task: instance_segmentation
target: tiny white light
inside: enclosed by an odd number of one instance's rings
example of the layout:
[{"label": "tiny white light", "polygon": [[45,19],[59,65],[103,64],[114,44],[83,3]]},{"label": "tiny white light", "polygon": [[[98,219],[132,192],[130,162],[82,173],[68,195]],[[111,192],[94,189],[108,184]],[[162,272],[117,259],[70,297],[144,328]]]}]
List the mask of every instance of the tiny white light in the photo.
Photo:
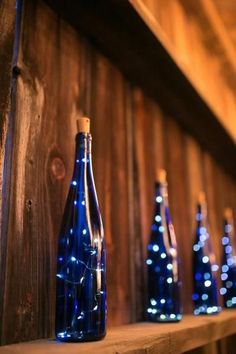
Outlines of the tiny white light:
[{"label": "tiny white light", "polygon": [[70,232],[70,234],[73,234],[73,229],[71,227]]},{"label": "tiny white light", "polygon": [[163,297],[160,301],[161,304],[165,304],[166,301]]},{"label": "tiny white light", "polygon": [[206,280],[204,283],[205,287],[210,287],[211,285],[211,281],[210,280]]},{"label": "tiny white light", "polygon": [[148,308],[147,311],[148,313],[152,313],[152,309],[150,308]]},{"label": "tiny white light", "polygon": [[201,235],[200,236],[200,241],[203,242],[206,240],[206,236],[207,235],[203,234]]},{"label": "tiny white light", "polygon": [[56,274],[56,275],[58,278],[62,278],[64,277],[60,274]]},{"label": "tiny white light", "polygon": [[225,230],[227,233],[231,232],[232,228],[230,224],[226,224],[228,225],[225,225]]},{"label": "tiny white light", "polygon": [[236,304],[236,297],[233,297],[232,299],[232,303],[235,304]]},{"label": "tiny white light", "polygon": [[208,307],[207,310],[208,315],[209,314],[213,313],[213,311],[212,307]]},{"label": "tiny white light", "polygon": [[227,245],[229,242],[229,238],[227,237],[223,237],[222,240],[222,245]]},{"label": "tiny white light", "polygon": [[151,265],[153,263],[151,259],[147,259],[146,262],[147,265]]},{"label": "tiny white light", "polygon": [[170,270],[174,269],[173,268],[173,265],[170,263],[167,264],[167,269]]},{"label": "tiny white light", "polygon": [[162,252],[164,253],[161,253],[161,257],[162,259],[166,258],[167,254],[166,256],[166,253]]},{"label": "tiny white light", "polygon": [[170,318],[173,319],[175,319],[176,315],[174,314],[170,314]]},{"label": "tiny white light", "polygon": [[162,219],[160,215],[156,215],[155,217],[155,221],[158,222],[162,221],[160,220]]},{"label": "tiny white light", "polygon": [[150,302],[152,306],[155,306],[157,303],[155,299],[150,299]]},{"label": "tiny white light", "polygon": [[164,232],[164,227],[162,226],[159,227],[159,232]]},{"label": "tiny white light", "polygon": [[212,309],[213,312],[218,312],[218,310],[221,309],[216,306],[213,306]]},{"label": "tiny white light", "polygon": [[233,264],[234,262],[233,257],[229,257],[227,260],[227,262],[228,266],[234,265]]},{"label": "tiny white light", "polygon": [[222,272],[227,273],[229,269],[229,266],[227,265],[223,265],[222,268]]},{"label": "tiny white light", "polygon": [[228,278],[228,274],[226,273],[222,273],[221,276],[221,280],[223,280],[223,281],[227,279]]},{"label": "tiny white light", "polygon": [[72,185],[76,186],[77,184],[78,183],[74,180],[73,182],[72,180]]},{"label": "tiny white light", "polygon": [[156,198],[156,202],[159,203],[163,202],[162,201],[162,197],[161,196],[157,196]]},{"label": "tiny white light", "polygon": [[84,162],[86,162],[86,158],[82,158],[82,162],[86,163]]},{"label": "tiny white light", "polygon": [[206,228],[204,227],[200,227],[200,232],[201,234],[205,234],[206,232]]},{"label": "tiny white light", "polygon": [[80,203],[83,205],[85,205],[85,201],[84,200]]},{"label": "tiny white light", "polygon": [[82,233],[84,234],[82,235],[86,235],[87,231],[86,229],[83,229]]},{"label": "tiny white light", "polygon": [[157,313],[157,309],[152,309],[152,314],[156,314]]},{"label": "tiny white light", "polygon": [[174,280],[170,277],[168,278],[167,279],[167,283],[171,284],[173,281]]},{"label": "tiny white light", "polygon": [[232,247],[229,245],[228,244],[225,248],[225,252],[228,254],[232,252]]},{"label": "tiny white light", "polygon": [[211,268],[213,272],[218,271],[219,267],[218,265],[214,264],[213,264]]},{"label": "tiny white light", "polygon": [[155,246],[154,244],[152,248],[154,252],[158,252],[159,250],[159,246],[155,244]]},{"label": "tiny white light", "polygon": [[202,220],[202,216],[201,213],[197,213],[196,215],[196,219],[197,221],[201,221]]},{"label": "tiny white light", "polygon": [[202,296],[202,300],[207,300],[208,299],[208,295],[207,294],[203,294]]},{"label": "tiny white light", "polygon": [[204,263],[207,263],[209,261],[209,257],[208,256],[204,256],[202,259],[203,264]]},{"label": "tiny white light", "polygon": [[76,159],[76,163],[79,163],[79,159]]},{"label": "tiny white light", "polygon": [[222,287],[220,290],[220,294],[222,295],[226,294],[227,290],[226,288]]},{"label": "tiny white light", "polygon": [[74,204],[75,205],[77,205],[77,201],[75,199]]},{"label": "tiny white light", "polygon": [[69,259],[73,262],[77,261],[75,260],[77,259],[73,256]]},{"label": "tiny white light", "polygon": [[233,286],[233,282],[231,281],[227,281],[226,284],[226,288],[228,289],[232,287]]},{"label": "tiny white light", "polygon": [[210,279],[211,276],[210,273],[206,272],[205,274],[204,272],[204,279],[206,280]]},{"label": "tiny white light", "polygon": [[166,316],[163,314],[161,314],[160,317],[160,319],[166,319]]},{"label": "tiny white light", "polygon": [[194,244],[193,249],[196,253],[198,251],[200,250],[200,245],[198,244]]}]

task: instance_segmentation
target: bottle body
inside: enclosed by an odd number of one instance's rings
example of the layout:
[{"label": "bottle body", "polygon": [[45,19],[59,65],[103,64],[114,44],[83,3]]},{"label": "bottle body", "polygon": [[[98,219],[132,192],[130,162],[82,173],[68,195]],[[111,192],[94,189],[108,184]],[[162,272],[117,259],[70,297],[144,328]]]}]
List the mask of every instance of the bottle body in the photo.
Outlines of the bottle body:
[{"label": "bottle body", "polygon": [[154,219],[151,230],[150,240],[148,246],[148,256],[146,261],[148,272],[148,282],[147,317],[149,321],[166,322],[175,322],[181,320],[182,316],[182,308],[180,292],[181,292],[181,284],[179,274],[179,261],[177,251],[176,239],[173,225],[170,218],[168,205],[167,184],[157,183],[155,187],[155,198],[156,198]]},{"label": "bottle body", "polygon": [[205,203],[199,203],[197,207],[197,211],[196,218],[197,222],[196,235],[195,241],[193,247],[193,284],[194,292],[192,297],[194,305],[194,315],[209,314],[215,314],[219,312],[220,308],[218,304],[217,276],[218,266],[215,261],[215,256],[213,252],[208,231],[207,218],[207,212]]},{"label": "bottle body", "polygon": [[61,341],[82,341],[97,340],[103,338],[106,332],[106,254],[103,227],[99,209],[93,177],[91,155],[91,134],[79,133],[76,137],[76,152],[74,172],[67,200],[59,237],[57,264],[56,289],[56,338]]},{"label": "bottle body", "polygon": [[236,255],[233,240],[234,232],[233,221],[232,217],[228,219],[227,216],[224,221],[224,233],[222,239],[222,257],[221,274],[222,286],[220,292],[223,297],[224,307],[229,308],[236,308]]}]

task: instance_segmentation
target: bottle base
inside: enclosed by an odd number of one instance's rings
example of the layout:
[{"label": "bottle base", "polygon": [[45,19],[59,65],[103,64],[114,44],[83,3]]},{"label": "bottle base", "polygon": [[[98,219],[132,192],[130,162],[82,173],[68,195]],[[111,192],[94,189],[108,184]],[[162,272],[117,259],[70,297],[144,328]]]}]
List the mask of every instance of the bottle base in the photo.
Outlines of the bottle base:
[{"label": "bottle base", "polygon": [[194,309],[193,313],[195,313],[193,314],[197,316],[200,315],[215,315],[221,312],[221,310],[222,310],[220,306],[214,306],[208,307],[204,306],[200,306],[200,307]]},{"label": "bottle base", "polygon": [[162,323],[166,323],[177,322],[181,321],[182,317],[182,315],[180,314],[172,314],[168,315],[160,314],[162,315],[154,316],[148,316],[148,321]]},{"label": "bottle base", "polygon": [[69,333],[63,332],[65,333],[60,333],[56,335],[56,340],[62,342],[72,342],[70,343],[77,342],[82,342],[97,341],[101,340],[106,336],[106,332],[98,335],[96,334],[89,334],[73,333]]},{"label": "bottle base", "polygon": [[227,300],[224,304],[224,308],[231,309],[235,309],[236,307],[236,303],[231,300]]}]

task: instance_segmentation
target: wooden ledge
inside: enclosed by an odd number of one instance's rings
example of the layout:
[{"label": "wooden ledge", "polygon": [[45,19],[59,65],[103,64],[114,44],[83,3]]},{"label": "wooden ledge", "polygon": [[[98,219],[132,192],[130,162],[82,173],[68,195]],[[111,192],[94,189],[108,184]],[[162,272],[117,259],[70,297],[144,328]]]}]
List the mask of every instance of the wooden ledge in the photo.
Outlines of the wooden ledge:
[{"label": "wooden ledge", "polygon": [[53,340],[40,340],[0,347],[0,354],[62,354],[66,353],[75,354],[133,354],[137,354],[147,352],[159,354],[179,354],[207,344],[208,343],[236,333],[236,310],[225,310],[218,315],[212,316],[202,316],[196,317],[192,315],[185,315],[183,319],[180,323],[166,324],[156,324],[145,322],[117,327],[110,329],[105,339],[99,342],[81,343],[59,343]]}]

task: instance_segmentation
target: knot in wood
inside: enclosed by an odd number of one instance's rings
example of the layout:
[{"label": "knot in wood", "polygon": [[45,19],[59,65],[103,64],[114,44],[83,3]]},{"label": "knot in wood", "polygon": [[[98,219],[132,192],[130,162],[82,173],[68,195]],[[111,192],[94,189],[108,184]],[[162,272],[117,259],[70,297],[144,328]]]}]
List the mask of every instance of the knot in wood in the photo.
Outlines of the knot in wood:
[{"label": "knot in wood", "polygon": [[51,173],[52,175],[55,179],[60,180],[64,178],[65,176],[66,171],[64,163],[62,159],[58,157],[56,157],[52,159],[50,167]]}]

